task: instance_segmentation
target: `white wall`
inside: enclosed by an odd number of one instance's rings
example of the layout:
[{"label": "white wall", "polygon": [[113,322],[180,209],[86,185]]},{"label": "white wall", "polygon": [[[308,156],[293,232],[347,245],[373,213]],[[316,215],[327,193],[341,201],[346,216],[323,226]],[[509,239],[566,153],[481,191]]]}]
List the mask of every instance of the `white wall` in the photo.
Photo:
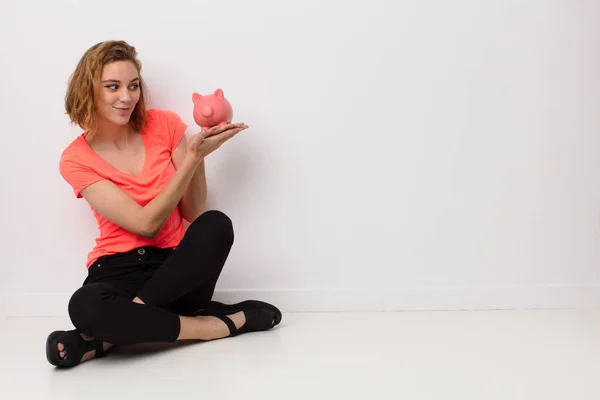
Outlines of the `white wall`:
[{"label": "white wall", "polygon": [[155,107],[175,109],[195,132],[190,94],[222,88],[234,107],[235,121],[245,121],[251,128],[207,158],[211,207],[222,209],[234,219],[237,240],[218,288],[218,296],[229,301],[254,296],[275,302],[285,310],[384,310],[600,306],[600,53],[599,2],[592,0],[403,1],[379,0],[352,3],[344,0],[264,1],[122,1],[33,0],[3,3],[0,15],[0,121],[2,132],[2,275],[0,286],[7,315],[65,315],[67,298],[85,278],[85,258],[97,231],[85,201],[76,199],[57,171],[59,153],[79,132],[64,115],[63,102],[67,79],[86,48],[105,39],[124,39],[138,48]]}]

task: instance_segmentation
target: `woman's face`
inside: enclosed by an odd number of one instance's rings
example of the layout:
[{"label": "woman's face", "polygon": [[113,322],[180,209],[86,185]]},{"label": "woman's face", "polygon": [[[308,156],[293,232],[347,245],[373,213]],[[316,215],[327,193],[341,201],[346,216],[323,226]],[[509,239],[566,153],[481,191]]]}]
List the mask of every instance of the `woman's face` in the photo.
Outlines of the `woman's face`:
[{"label": "woman's face", "polygon": [[99,119],[111,122],[118,125],[126,125],[129,121],[132,113],[140,97],[140,82],[138,72],[134,64],[130,61],[116,61],[105,65],[102,70],[100,87],[97,93],[96,105],[96,109]]}]

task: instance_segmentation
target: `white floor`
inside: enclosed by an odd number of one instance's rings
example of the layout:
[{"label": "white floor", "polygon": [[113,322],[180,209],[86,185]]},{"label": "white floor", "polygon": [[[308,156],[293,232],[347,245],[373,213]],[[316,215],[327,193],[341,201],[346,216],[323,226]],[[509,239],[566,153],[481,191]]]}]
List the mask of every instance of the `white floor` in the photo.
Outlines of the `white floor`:
[{"label": "white floor", "polygon": [[117,349],[104,359],[91,361],[69,370],[57,370],[45,361],[45,337],[52,330],[70,328],[69,320],[60,318],[3,319],[0,334],[4,347],[0,371],[0,399],[165,399],[445,399],[478,400],[507,399],[600,399],[600,310],[581,311],[520,311],[284,314],[283,323],[273,331],[246,335],[218,341],[171,346],[149,345]]}]

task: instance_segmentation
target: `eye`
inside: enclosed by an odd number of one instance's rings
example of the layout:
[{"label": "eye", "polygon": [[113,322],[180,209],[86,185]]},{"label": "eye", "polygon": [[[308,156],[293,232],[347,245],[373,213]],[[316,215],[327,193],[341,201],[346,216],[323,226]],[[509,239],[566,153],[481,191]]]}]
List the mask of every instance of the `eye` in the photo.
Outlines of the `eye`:
[{"label": "eye", "polygon": [[115,84],[104,86],[110,90],[116,90],[118,87],[118,85]]},{"label": "eye", "polygon": [[130,89],[133,90],[138,90],[139,86],[139,84],[134,84],[130,86]]}]

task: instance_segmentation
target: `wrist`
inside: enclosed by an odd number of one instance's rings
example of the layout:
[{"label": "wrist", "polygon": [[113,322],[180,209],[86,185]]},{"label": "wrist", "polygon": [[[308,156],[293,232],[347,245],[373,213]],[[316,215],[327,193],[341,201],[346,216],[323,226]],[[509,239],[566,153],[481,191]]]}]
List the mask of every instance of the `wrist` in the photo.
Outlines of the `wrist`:
[{"label": "wrist", "polygon": [[199,166],[204,162],[204,157],[198,157],[187,154],[182,163],[182,165],[184,165],[189,168],[194,169],[195,169]]}]

